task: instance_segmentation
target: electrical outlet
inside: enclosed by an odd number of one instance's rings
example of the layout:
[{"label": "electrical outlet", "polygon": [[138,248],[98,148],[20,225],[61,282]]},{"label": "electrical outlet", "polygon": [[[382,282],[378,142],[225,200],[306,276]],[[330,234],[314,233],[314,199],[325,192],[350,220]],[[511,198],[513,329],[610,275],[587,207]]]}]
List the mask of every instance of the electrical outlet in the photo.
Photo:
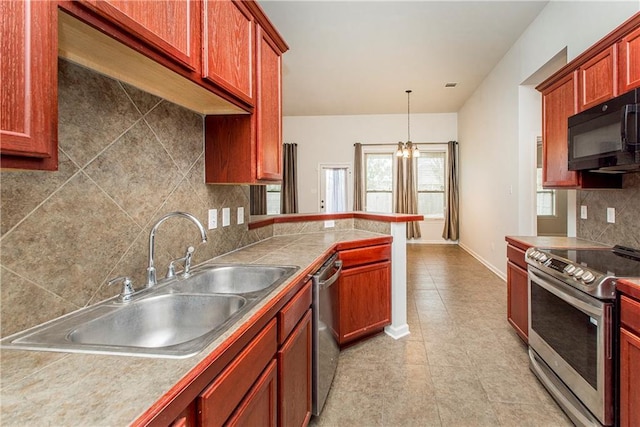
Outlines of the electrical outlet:
[{"label": "electrical outlet", "polygon": [[615,223],[615,208],[607,208],[607,223]]},{"label": "electrical outlet", "polygon": [[334,228],[335,226],[335,221],[333,220],[327,220],[325,221],[324,222],[324,228]]},{"label": "electrical outlet", "polygon": [[237,224],[239,224],[239,225],[244,223],[244,207],[238,207],[237,210]]},{"label": "electrical outlet", "polygon": [[208,212],[208,229],[213,229],[217,228],[217,209],[209,209]]},{"label": "electrical outlet", "polygon": [[580,218],[583,219],[587,219],[587,206],[583,205],[581,205],[580,208]]},{"label": "electrical outlet", "polygon": [[231,225],[230,224],[230,208],[223,208],[222,211],[222,225],[223,227]]}]

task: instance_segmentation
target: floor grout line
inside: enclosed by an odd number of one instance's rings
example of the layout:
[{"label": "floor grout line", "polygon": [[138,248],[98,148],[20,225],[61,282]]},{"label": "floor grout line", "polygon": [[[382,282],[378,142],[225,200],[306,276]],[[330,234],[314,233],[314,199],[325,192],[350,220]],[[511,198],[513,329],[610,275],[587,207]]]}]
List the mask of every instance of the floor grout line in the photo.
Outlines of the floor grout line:
[{"label": "floor grout line", "polygon": [[[526,363],[526,348],[509,329],[506,318],[506,284],[489,279],[496,276],[462,249],[455,246],[407,245],[408,296],[407,307],[410,336],[397,341],[387,336],[376,337],[352,347],[340,356],[348,359],[349,370],[339,370],[322,417],[312,419],[312,426],[366,425],[371,426],[447,426],[451,425],[480,426],[510,426],[515,425],[572,426],[558,407],[535,398],[541,393],[546,393],[532,375],[522,375],[529,367],[508,364]],[[405,396],[391,395],[391,402],[376,402],[390,385],[382,383],[358,388],[358,381],[365,381],[366,372],[363,368],[378,360],[376,365],[402,377]],[[404,402],[415,402],[415,396],[423,396],[435,404],[419,408],[408,407]],[[422,383],[411,378],[418,360],[429,380]],[[471,273],[446,276],[440,273],[435,279],[432,273],[457,270]],[[449,374],[469,378],[470,384],[442,376]],[[355,396],[344,389],[345,385],[359,390]],[[483,277],[484,287],[479,291],[476,277]],[[407,347],[415,350],[410,354]]]}]

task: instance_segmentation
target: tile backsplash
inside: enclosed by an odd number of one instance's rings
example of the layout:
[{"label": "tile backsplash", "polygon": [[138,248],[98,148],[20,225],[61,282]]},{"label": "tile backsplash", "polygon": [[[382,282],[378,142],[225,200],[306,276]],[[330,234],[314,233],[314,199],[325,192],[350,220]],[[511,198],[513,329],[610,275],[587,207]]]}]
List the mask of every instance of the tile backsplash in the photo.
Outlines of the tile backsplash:
[{"label": "tile backsplash", "polygon": [[[170,260],[182,256],[188,245],[196,246],[194,262],[199,262],[259,240],[257,233],[247,230],[249,206],[249,186],[204,185],[203,116],[130,86],[64,60],[59,60],[59,170],[55,172],[23,171],[2,171],[0,175],[1,199],[0,275],[1,285],[1,313],[0,335],[5,336],[117,294],[121,289],[107,287],[106,282],[113,277],[126,275],[132,277],[136,287],[143,286],[146,276],[149,231],[155,222],[166,213],[179,210],[192,213],[206,226],[208,208],[231,207],[231,226],[208,230],[208,243],[200,244],[199,233],[193,224],[181,218],[171,218],[160,226],[156,238],[156,263],[159,277],[163,277]],[[237,226],[236,207],[244,207],[244,224]]]},{"label": "tile backsplash", "polygon": [[[577,192],[577,237],[611,245],[619,244],[640,249],[640,173],[631,173],[623,176],[623,189],[615,190],[583,190]],[[615,223],[607,223],[607,208],[615,208]],[[587,206],[587,219],[580,219],[580,206]]]}]

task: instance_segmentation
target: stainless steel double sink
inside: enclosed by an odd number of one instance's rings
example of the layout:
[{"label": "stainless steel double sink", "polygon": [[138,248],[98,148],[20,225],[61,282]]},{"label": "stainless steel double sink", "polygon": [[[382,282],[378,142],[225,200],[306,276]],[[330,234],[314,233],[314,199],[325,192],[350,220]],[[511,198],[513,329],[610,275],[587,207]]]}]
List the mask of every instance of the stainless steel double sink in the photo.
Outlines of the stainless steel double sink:
[{"label": "stainless steel double sink", "polygon": [[262,299],[291,276],[300,267],[244,264],[238,265],[204,264],[193,269],[188,278],[178,277],[162,281],[155,286],[137,293],[131,300],[125,302],[116,297],[82,309],[35,327],[0,340],[0,347],[27,350],[56,351],[170,358],[184,358],[192,356],[203,350]]}]

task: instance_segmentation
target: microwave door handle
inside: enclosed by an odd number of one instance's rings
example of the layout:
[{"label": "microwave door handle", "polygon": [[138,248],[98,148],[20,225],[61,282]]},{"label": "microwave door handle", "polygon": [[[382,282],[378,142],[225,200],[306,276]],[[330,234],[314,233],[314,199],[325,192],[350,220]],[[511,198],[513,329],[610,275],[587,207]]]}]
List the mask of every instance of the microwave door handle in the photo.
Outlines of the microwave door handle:
[{"label": "microwave door handle", "polygon": [[[638,133],[636,128],[635,139],[632,143],[628,141],[628,133],[629,115],[633,114],[636,115],[638,110],[638,104],[626,104],[622,109],[622,116],[621,139],[624,150],[624,146],[633,146],[640,145],[638,141]],[[637,116],[634,121],[634,123],[637,123]]]}]

